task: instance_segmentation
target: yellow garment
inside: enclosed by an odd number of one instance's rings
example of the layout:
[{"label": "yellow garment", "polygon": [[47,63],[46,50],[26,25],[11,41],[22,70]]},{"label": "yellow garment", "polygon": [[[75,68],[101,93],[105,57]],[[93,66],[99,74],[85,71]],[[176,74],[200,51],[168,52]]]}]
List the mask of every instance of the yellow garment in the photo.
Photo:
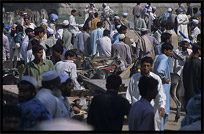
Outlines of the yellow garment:
[{"label": "yellow garment", "polygon": [[91,22],[91,26],[90,30],[91,32],[96,29],[97,29],[97,23],[101,21],[100,20],[99,18],[94,18]]},{"label": "yellow garment", "polygon": [[128,26],[128,22],[127,18],[122,17],[121,20],[122,24],[126,26],[126,27],[130,27]]}]

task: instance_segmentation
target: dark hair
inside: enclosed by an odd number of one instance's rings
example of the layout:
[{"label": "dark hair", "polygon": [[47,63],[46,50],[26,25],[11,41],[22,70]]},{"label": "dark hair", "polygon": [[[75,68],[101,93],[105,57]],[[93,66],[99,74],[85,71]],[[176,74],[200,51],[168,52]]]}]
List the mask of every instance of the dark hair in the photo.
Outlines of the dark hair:
[{"label": "dark hair", "polygon": [[60,44],[63,45],[64,43],[64,41],[63,40],[59,38],[56,42],[56,44]]},{"label": "dark hair", "polygon": [[108,76],[108,78],[106,80],[106,87],[109,89],[119,90],[120,85],[122,84],[122,80],[120,76],[118,75],[112,75]]},{"label": "dark hair", "polygon": [[197,12],[199,10],[197,9],[199,8],[195,7],[193,9],[194,12]]},{"label": "dark hair", "polygon": [[94,14],[95,17],[98,17],[98,13],[96,11]]},{"label": "dark hair", "polygon": [[107,36],[110,35],[110,31],[106,29],[105,29],[103,33],[103,36]]},{"label": "dark hair", "polygon": [[73,13],[77,11],[74,9],[70,11],[72,12],[70,13]]},{"label": "dark hair", "polygon": [[64,26],[63,24],[62,28],[69,28],[69,25]]},{"label": "dark hair", "polygon": [[21,111],[19,107],[13,104],[4,104],[3,107],[3,118],[6,117],[15,117],[20,118],[21,114]]},{"label": "dark hair", "polygon": [[19,30],[19,32],[23,32],[23,27],[22,26],[18,24],[16,27],[16,31]]},{"label": "dark hair", "polygon": [[200,40],[201,38],[201,34],[198,34],[197,36],[197,40]]},{"label": "dark hair", "polygon": [[201,50],[201,46],[199,44],[195,43],[192,45],[192,50],[194,54],[199,52],[197,51],[200,50]]},{"label": "dark hair", "polygon": [[24,19],[25,22],[25,18],[26,19],[30,20],[30,17],[29,16],[25,16]]},{"label": "dark hair", "polygon": [[120,33],[128,28],[126,27],[128,26],[122,25],[121,26],[119,32],[120,30],[119,34]]},{"label": "dark hair", "polygon": [[90,29],[88,26],[83,26],[83,31],[86,31]]},{"label": "dark hair", "polygon": [[65,54],[65,60],[69,55],[69,57],[73,57],[77,55],[76,54],[73,50],[67,50]]},{"label": "dark hair", "polygon": [[166,29],[169,30],[173,29],[174,27],[173,23],[169,22],[167,22],[166,25]]},{"label": "dark hair", "polygon": [[35,31],[31,28],[26,28],[25,31],[26,35],[30,32],[31,32]]},{"label": "dark hair", "polygon": [[165,27],[166,29],[166,22],[162,22],[160,25],[161,27]]},{"label": "dark hair", "polygon": [[32,47],[32,51],[33,53],[37,53],[41,50],[43,50],[43,46],[39,44],[33,44]]},{"label": "dark hair", "polygon": [[24,80],[20,81],[17,85],[18,89],[20,84],[28,85],[29,86],[29,90],[32,92],[36,91],[36,89],[30,82]]},{"label": "dark hair", "polygon": [[34,30],[34,32],[35,36],[40,35],[38,34],[44,32],[45,34],[45,29],[42,27],[36,27]]},{"label": "dark hair", "polygon": [[151,57],[147,57],[147,56],[141,59],[141,65],[146,62],[146,63],[150,63],[152,66],[153,62],[153,59]]},{"label": "dark hair", "polygon": [[161,37],[161,41],[164,42],[165,42],[169,39],[171,39],[169,38],[173,35],[169,33],[162,33]]},{"label": "dark hair", "polygon": [[140,95],[143,97],[147,95],[147,93],[151,92],[150,93],[150,94],[156,92],[157,91],[158,92],[157,88],[154,88],[158,86],[158,81],[152,77],[142,76],[139,81],[139,84],[138,84]]},{"label": "dark hair", "polygon": [[103,25],[102,22],[98,22],[97,25],[97,27],[101,27]]},{"label": "dark hair", "polygon": [[171,43],[164,43],[161,48],[161,51],[164,52],[164,50],[173,50],[173,45],[172,47]]},{"label": "dark hair", "polygon": [[57,52],[61,54],[63,53],[63,48],[62,44],[55,44],[52,48],[52,50]]}]

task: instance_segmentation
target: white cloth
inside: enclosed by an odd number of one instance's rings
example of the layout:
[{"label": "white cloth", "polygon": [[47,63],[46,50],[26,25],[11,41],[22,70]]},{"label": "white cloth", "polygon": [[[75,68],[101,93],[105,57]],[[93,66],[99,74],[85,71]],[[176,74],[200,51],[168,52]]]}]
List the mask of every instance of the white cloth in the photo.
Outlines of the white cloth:
[{"label": "white cloth", "polygon": [[75,34],[79,31],[78,27],[78,24],[76,23],[75,18],[72,14],[69,18],[69,25],[70,23],[69,27],[69,31],[73,34],[74,34],[75,37],[77,35]]},{"label": "white cloth", "polygon": [[10,53],[9,55],[10,51],[9,48],[10,50],[9,46],[9,42],[8,37],[3,34],[2,33],[3,39],[3,61],[5,61],[10,58]]},{"label": "white cloth", "polygon": [[96,41],[97,45],[97,49],[99,53],[99,57],[111,57],[111,48],[112,44],[111,43],[111,39],[109,37],[105,36],[105,37],[100,38]]},{"label": "white cloth", "polygon": [[177,30],[177,34],[180,35],[179,31],[181,31],[188,39],[188,29],[187,25],[189,22],[189,20],[186,14],[179,14],[177,17],[177,23],[178,21]]},{"label": "white cloth", "polygon": [[153,23],[153,21],[156,17],[156,15],[151,12],[150,12],[148,24],[148,28],[150,32],[151,31],[151,27]]},{"label": "white cloth", "polygon": [[[158,93],[155,99],[151,101],[151,105],[154,107],[155,119],[155,130],[160,130],[161,124],[158,124],[160,118],[157,117],[161,117],[158,112],[158,111],[160,107],[165,108],[166,102],[166,97],[164,93],[164,89],[162,85],[162,82],[159,76],[152,72],[150,72],[150,76],[157,80],[158,80],[159,84],[158,82]],[[126,98],[132,105],[135,102],[139,101],[139,100],[141,97],[139,91],[138,85],[140,77],[141,77],[141,73],[137,73],[133,75],[130,79],[130,80],[126,93]]]},{"label": "white cloth", "polygon": [[56,33],[56,39],[62,39],[63,35],[63,29],[59,29]]},{"label": "white cloth", "polygon": [[30,23],[30,25],[24,25],[24,29],[30,28],[34,30],[36,27],[37,26],[33,23]]},{"label": "white cloth", "polygon": [[191,36],[193,39],[192,38],[192,43],[197,43],[197,35],[201,33],[201,30],[197,27],[195,27],[191,32]]},{"label": "white cloth", "polygon": [[64,73],[68,74],[73,81],[74,83],[74,89],[82,89],[82,85],[81,87],[77,80],[77,71],[76,64],[71,60],[63,60],[65,61],[60,61],[55,64],[55,69],[58,73],[59,75]]}]

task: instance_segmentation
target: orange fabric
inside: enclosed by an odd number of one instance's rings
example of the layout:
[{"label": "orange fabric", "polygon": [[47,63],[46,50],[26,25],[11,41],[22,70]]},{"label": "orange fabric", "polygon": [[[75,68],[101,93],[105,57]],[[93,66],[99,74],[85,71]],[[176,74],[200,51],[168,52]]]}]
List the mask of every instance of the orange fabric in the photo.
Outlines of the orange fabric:
[{"label": "orange fabric", "polygon": [[100,20],[99,18],[94,18],[91,22],[91,26],[90,30],[91,32],[96,29],[97,29],[97,23],[101,21]]}]

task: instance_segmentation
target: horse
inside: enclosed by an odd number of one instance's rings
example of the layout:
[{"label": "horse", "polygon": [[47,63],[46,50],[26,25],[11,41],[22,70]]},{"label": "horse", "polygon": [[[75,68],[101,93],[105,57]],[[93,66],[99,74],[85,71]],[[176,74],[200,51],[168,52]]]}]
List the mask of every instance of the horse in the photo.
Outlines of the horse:
[{"label": "horse", "polygon": [[175,73],[171,73],[171,81],[170,94],[174,102],[175,102],[177,107],[175,119],[175,120],[173,121],[178,122],[179,117],[180,119],[181,104],[180,92],[183,85],[182,86],[182,81],[180,76],[179,75]]}]

